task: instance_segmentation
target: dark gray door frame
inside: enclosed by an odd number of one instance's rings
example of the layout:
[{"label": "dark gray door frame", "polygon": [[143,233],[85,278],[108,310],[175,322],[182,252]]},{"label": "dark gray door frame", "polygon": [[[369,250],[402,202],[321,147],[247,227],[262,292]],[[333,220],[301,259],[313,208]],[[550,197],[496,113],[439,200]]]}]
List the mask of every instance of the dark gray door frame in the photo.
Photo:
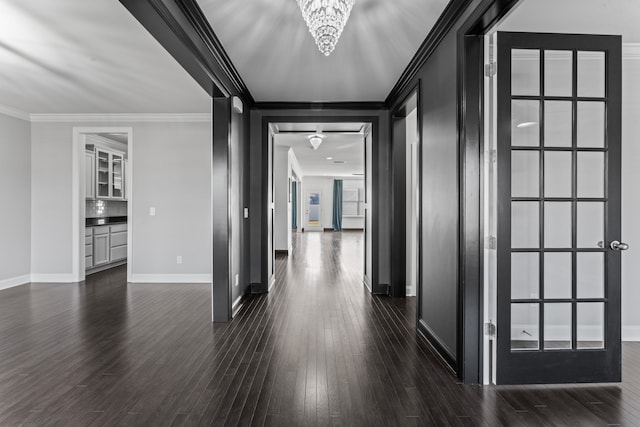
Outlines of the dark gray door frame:
[{"label": "dark gray door frame", "polygon": [[226,322],[232,318],[231,271],[231,260],[230,245],[231,241],[230,204],[229,196],[230,188],[230,132],[232,112],[230,98],[213,98],[213,115],[212,172],[212,253],[213,257],[212,268],[212,321],[217,322]]},{"label": "dark gray door frame", "polygon": [[458,108],[458,132],[460,187],[459,195],[460,215],[460,262],[458,300],[458,349],[456,371],[464,383],[471,384],[482,383],[483,305],[483,253],[484,237],[482,209],[482,187],[484,158],[482,148],[483,123],[484,35],[521,0],[483,0],[470,15],[457,32]]},{"label": "dark gray door frame", "polygon": [[[269,135],[271,123],[334,123],[355,122],[370,123],[373,140],[372,153],[366,153],[372,156],[372,171],[365,171],[372,174],[372,194],[376,195],[374,205],[370,204],[370,210],[372,217],[372,229],[366,232],[371,232],[372,242],[372,261],[375,266],[379,257],[379,220],[378,209],[381,209],[380,202],[380,197],[377,196],[381,178],[378,168],[380,152],[380,139],[378,111],[373,115],[347,115],[349,114],[331,116],[317,115],[296,116],[290,115],[267,115],[262,117],[262,146],[266,147],[273,142]],[[272,279],[268,270],[268,257],[270,256],[268,248],[268,234],[269,206],[267,197],[269,178],[268,174],[270,169],[269,164],[273,160],[268,156],[262,156],[262,204],[261,209],[263,213],[261,232],[261,279],[260,290],[255,286],[251,287],[253,292],[267,292]],[[372,294],[380,294],[389,292],[387,284],[380,284],[376,268],[372,268],[371,289]]]}]

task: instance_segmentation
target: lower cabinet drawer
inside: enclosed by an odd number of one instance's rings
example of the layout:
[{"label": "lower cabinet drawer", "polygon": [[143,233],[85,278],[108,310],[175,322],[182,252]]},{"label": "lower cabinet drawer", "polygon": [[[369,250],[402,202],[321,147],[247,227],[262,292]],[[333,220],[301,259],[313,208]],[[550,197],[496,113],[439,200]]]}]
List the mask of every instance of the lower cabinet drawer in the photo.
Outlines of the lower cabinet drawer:
[{"label": "lower cabinet drawer", "polygon": [[128,228],[128,224],[124,223],[126,224],[121,224],[111,225],[110,228],[111,233],[126,232]]},{"label": "lower cabinet drawer", "polygon": [[92,235],[90,236],[85,236],[85,245],[91,245],[93,241],[93,237]]},{"label": "lower cabinet drawer", "polygon": [[117,233],[112,232],[111,235],[110,240],[110,244],[112,248],[115,247],[125,245],[127,244],[127,232],[125,231],[123,232],[115,232]]},{"label": "lower cabinet drawer", "polygon": [[126,259],[127,255],[127,247],[126,245],[124,246],[120,246],[111,248],[110,256],[111,262],[114,262],[119,260]]},{"label": "lower cabinet drawer", "polygon": [[109,226],[105,225],[101,226],[98,226],[93,228],[94,232],[93,231],[94,236],[96,235],[100,235],[109,234],[110,231]]},{"label": "lower cabinet drawer", "polygon": [[88,269],[93,267],[93,257],[91,256],[86,256],[85,259],[85,269]]}]

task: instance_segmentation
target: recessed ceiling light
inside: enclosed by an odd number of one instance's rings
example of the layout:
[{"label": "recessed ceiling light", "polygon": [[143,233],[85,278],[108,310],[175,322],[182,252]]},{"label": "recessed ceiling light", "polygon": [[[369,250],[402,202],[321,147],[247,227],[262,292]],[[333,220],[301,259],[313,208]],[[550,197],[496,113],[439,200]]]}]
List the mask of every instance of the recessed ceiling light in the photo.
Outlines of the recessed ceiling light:
[{"label": "recessed ceiling light", "polygon": [[331,160],[334,158],[332,157],[328,156],[330,157],[326,157],[326,160]]}]

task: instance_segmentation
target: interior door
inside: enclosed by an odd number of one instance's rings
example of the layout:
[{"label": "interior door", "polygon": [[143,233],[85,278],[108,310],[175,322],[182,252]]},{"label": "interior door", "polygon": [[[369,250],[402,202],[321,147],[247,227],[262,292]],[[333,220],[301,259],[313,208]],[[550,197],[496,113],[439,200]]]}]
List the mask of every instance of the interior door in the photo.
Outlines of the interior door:
[{"label": "interior door", "polygon": [[621,38],[615,36],[516,33],[498,33],[498,158],[497,315],[497,380],[498,384],[593,382],[621,381],[621,357],[620,250],[627,246],[618,242],[621,238]]},{"label": "interior door", "polygon": [[306,219],[306,223],[305,228],[306,231],[322,231],[323,226],[321,220],[321,202],[322,196],[321,192],[316,190],[312,190],[307,193]]}]

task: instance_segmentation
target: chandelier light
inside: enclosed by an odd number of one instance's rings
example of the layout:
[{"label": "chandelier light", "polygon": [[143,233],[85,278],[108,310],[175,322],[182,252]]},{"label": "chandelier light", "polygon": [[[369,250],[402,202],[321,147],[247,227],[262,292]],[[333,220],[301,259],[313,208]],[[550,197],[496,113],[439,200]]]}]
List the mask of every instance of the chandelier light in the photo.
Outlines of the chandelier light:
[{"label": "chandelier light", "polygon": [[319,49],[325,56],[329,56],[334,49],[345,25],[348,19],[355,0],[297,0],[299,6],[302,12],[303,17],[306,22],[310,32],[313,36]]},{"label": "chandelier light", "polygon": [[313,150],[315,150],[319,147],[323,140],[324,136],[324,135],[319,134],[309,135],[308,138]]}]

